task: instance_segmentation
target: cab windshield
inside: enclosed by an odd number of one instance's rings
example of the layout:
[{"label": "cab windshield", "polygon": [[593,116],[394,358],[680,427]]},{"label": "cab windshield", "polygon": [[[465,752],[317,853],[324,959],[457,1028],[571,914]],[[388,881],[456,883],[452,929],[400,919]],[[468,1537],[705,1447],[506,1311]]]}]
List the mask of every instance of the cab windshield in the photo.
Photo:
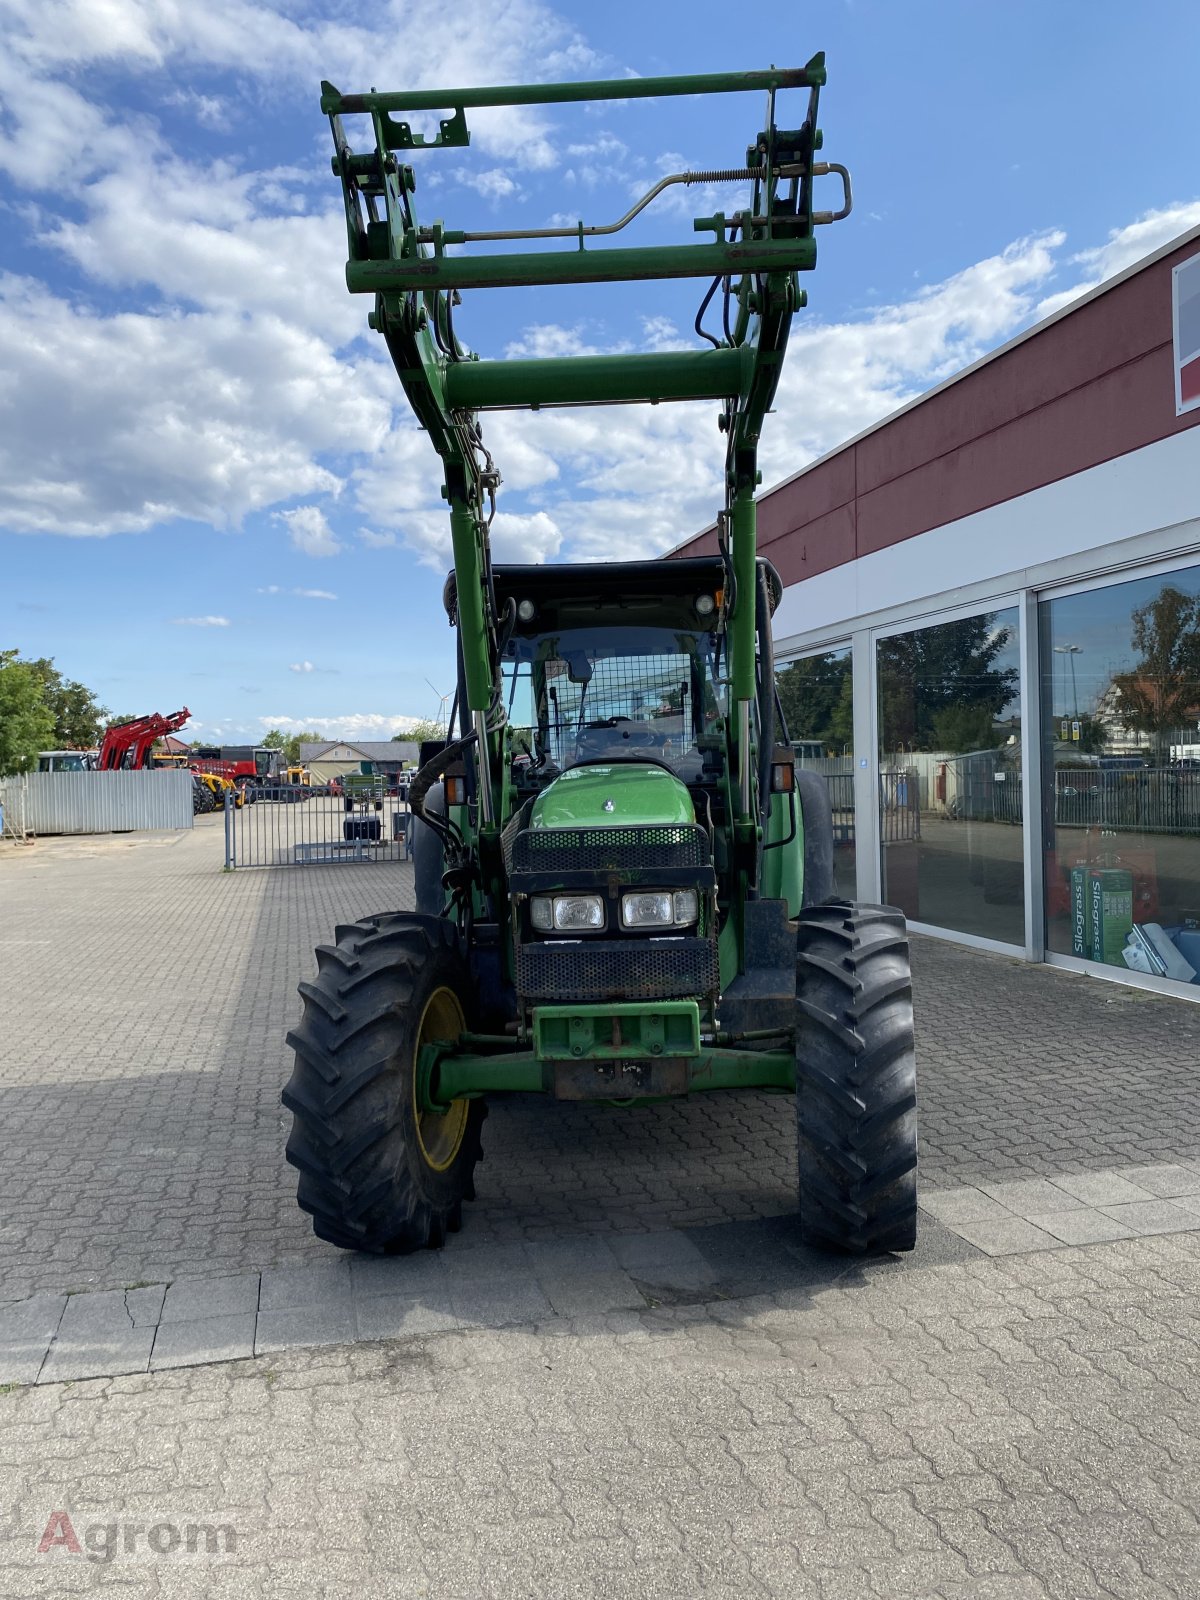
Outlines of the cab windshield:
[{"label": "cab windshield", "polygon": [[561,769],[587,762],[649,759],[665,764],[688,783],[700,779],[705,739],[719,734],[727,702],[722,634],[651,626],[570,628],[551,635],[512,638],[503,662],[506,705],[518,749],[523,743],[536,764]]}]

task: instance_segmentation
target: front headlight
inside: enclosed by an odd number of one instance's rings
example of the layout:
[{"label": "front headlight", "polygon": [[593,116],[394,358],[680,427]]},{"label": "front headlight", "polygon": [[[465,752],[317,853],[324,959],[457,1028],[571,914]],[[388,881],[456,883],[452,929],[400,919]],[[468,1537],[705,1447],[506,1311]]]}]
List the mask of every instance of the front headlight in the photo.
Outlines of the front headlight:
[{"label": "front headlight", "polygon": [[530,901],[530,915],[532,926],[541,931],[582,931],[603,929],[605,920],[603,899],[597,895],[566,895],[562,896],[533,896]]},{"label": "front headlight", "polygon": [[694,889],[671,891],[648,891],[624,894],[621,899],[621,920],[624,927],[675,927],[692,925],[698,918],[698,894]]}]

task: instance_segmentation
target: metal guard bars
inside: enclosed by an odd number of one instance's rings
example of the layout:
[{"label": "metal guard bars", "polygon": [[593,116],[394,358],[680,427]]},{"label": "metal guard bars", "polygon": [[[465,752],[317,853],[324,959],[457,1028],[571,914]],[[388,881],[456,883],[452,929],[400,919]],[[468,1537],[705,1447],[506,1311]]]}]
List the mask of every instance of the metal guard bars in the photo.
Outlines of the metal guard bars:
[{"label": "metal guard bars", "polygon": [[[802,67],[742,73],[345,95],[323,82],[321,106],[330,119],[334,145],[333,170],[342,183],[348,235],[347,284],[352,292],[376,295],[370,325],[383,335],[412,408],[443,461],[456,573],[466,715],[478,738],[479,816],[485,833],[503,824],[499,769],[497,616],[491,585],[485,496],[493,504],[499,477],[483,444],[478,412],[508,408],[720,398],[726,443],[726,529],[733,593],[730,652],[739,774],[739,830],[747,844],[757,823],[751,703],[754,699],[757,451],[762,422],[773,401],[793,312],[805,302],[796,275],[816,266],[815,227],[850,213],[850,178],[843,167],[814,159],[822,141],[817,119],[819,91],[826,81],[823,53]],[[768,115],[741,162],[712,173],[680,173],[660,182],[617,223],[570,230],[568,248],[479,252],[472,242],[562,239],[568,230],[508,230],[483,236],[418,224],[414,208],[415,172],[397,153],[468,146],[467,109],[734,93],[765,90]],[[725,338],[703,333],[713,347],[687,352],[482,362],[460,343],[453,321],[461,289],[699,277],[712,281],[697,322],[716,290],[723,291]],[[708,243],[590,248],[585,241],[623,230],[668,183],[696,183],[735,170],[750,176],[754,193],[749,210],[694,219],[693,231],[712,235]],[[802,125],[786,130],[775,125],[775,94],[795,87],[809,91]],[[841,177],[845,204],[837,212],[813,210],[814,179],[832,171]],[[374,146],[358,154],[348,145],[342,116],[369,116]],[[397,114],[447,111],[431,138]]]}]

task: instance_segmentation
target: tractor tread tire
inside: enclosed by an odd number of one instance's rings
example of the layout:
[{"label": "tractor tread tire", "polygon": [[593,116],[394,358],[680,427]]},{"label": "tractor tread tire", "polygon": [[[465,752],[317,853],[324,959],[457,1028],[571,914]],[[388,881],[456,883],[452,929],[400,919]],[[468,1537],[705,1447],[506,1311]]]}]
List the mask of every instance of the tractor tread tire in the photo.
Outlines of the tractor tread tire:
[{"label": "tractor tread tire", "polygon": [[345,1249],[391,1255],[442,1246],[447,1233],[460,1229],[462,1200],[474,1198],[473,1169],[481,1157],[480,1130],[487,1110],[482,1100],[470,1100],[461,1144],[446,1170],[439,1171],[423,1160],[412,1107],[412,1060],[416,1031],[429,996],[438,988],[452,989],[467,1015],[471,987],[454,925],[444,919],[408,913],[386,913],[337,927],[336,944],[317,947],[317,979],[299,985],[304,1014],[287,1041],[295,1053],[295,1067],[281,1099],[294,1118],[285,1155],[299,1173],[297,1203],[311,1215],[316,1235]]},{"label": "tractor tread tire", "polygon": [[803,833],[803,864],[802,905],[804,909],[833,900],[836,893],[832,810],[827,782],[821,774],[798,767],[795,772],[796,798],[800,810]]},{"label": "tractor tread tire", "polygon": [[800,1228],[804,1243],[853,1254],[911,1250],[916,1243],[917,1145],[916,1078],[909,952],[903,915],[895,909],[834,901],[802,910],[797,943],[796,1097],[799,1158]]}]

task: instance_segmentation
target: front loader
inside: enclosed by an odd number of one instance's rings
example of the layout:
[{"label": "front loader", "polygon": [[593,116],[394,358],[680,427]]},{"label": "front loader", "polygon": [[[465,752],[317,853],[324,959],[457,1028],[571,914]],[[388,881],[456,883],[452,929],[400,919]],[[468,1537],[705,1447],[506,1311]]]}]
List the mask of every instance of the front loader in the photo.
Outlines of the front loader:
[{"label": "front loader", "polygon": [[[301,985],[303,1019],[289,1035],[296,1066],[282,1099],[294,1118],[286,1156],[299,1171],[298,1198],[319,1236],[348,1249],[392,1254],[441,1245],[471,1198],[488,1093],[522,1092],[627,1105],[728,1088],[794,1093],[799,1145],[799,1230],[806,1243],[856,1253],[912,1249],[916,1230],[916,1088],[908,943],[901,913],[836,897],[829,802],[822,782],[797,768],[775,695],[770,619],[782,593],[778,574],[756,551],[757,450],[801,292],[798,275],[816,265],[816,229],[850,213],[849,174],[821,158],[817,106],[826,71],[820,54],[800,69],[587,83],[347,95],[323,85],[349,232],[348,288],[375,297],[369,323],[384,339],[410,403],[442,461],[455,562],[443,598],[457,636],[458,688],[452,738],[436,745],[411,783],[417,912],[390,911],[341,928],[317,953],[317,978]],[[692,559],[554,566],[493,565],[487,537],[500,481],[479,418],[495,408],[717,400],[727,468],[717,554]],[[410,151],[466,146],[473,108],[744,92],[766,93],[766,115],[741,164],[714,172],[669,174],[617,224],[473,233],[418,222]],[[695,326],[706,347],[659,353],[484,361],[465,349],[454,321],[462,292],[478,288],[612,282],[645,278],[695,278],[707,285]],[[703,243],[593,246],[623,228],[668,185],[743,179],[753,196],[746,210],[695,219]],[[841,177],[841,208],[816,209],[816,179]],[[369,118],[370,147],[352,150],[343,119]],[[776,123],[777,98],[799,99],[793,127]],[[704,327],[715,300],[719,332]]]}]

